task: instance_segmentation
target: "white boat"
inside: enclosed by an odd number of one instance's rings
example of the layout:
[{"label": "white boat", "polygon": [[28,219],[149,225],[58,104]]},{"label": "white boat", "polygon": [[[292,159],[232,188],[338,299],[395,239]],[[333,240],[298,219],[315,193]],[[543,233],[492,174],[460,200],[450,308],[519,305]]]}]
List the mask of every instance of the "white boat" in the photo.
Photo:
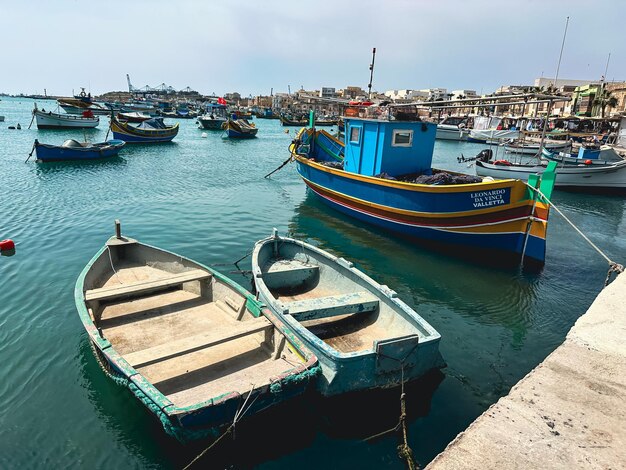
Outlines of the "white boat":
[{"label": "white boat", "polygon": [[[560,164],[556,169],[555,187],[561,189],[572,189],[593,192],[613,191],[617,190],[622,191],[626,190],[626,159],[614,162],[596,165],[590,164]],[[532,164],[512,164],[506,161],[488,162],[476,160],[475,165],[477,176],[487,176],[497,179],[514,179],[527,180],[529,175],[542,174],[546,169],[547,164],[543,162]]]},{"label": "white boat", "polygon": [[38,110],[36,106],[33,111],[38,129],[49,129],[72,128],[94,128],[98,126],[99,122],[99,118],[93,116],[89,117],[71,114],[62,114],[50,112],[46,112],[43,110]]},{"label": "white boat", "polygon": [[493,144],[499,144],[509,140],[518,139],[520,136],[520,132],[517,128],[502,129],[502,124],[503,118],[494,116],[478,116],[474,118],[474,128],[469,132],[468,141],[471,142]]},{"label": "white boat", "polygon": [[[507,152],[512,153],[535,155],[539,153],[540,143],[536,142],[528,142],[514,141],[503,144],[504,147]],[[570,142],[565,141],[559,142],[544,142],[543,148],[553,151],[561,151],[570,146]]]},{"label": "white boat", "polygon": [[202,115],[197,117],[197,121],[199,125],[199,128],[213,130],[221,130],[223,125],[227,122],[228,118],[226,111],[226,106],[214,103],[210,103],[206,105],[206,112]]},{"label": "white boat", "polygon": [[469,134],[469,130],[465,128],[466,124],[466,119],[462,117],[447,117],[437,125],[436,139],[444,140],[465,141],[467,140]]}]

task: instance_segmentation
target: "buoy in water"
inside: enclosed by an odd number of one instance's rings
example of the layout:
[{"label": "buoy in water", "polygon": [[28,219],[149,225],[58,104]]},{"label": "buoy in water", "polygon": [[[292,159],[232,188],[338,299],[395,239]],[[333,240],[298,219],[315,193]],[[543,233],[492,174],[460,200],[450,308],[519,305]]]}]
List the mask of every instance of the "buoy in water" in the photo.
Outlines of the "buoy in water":
[{"label": "buoy in water", "polygon": [[206,132],[204,132],[201,134],[201,138],[207,138],[207,136],[208,136]]},{"label": "buoy in water", "polygon": [[289,133],[289,129],[285,129],[285,133],[288,134]]},{"label": "buoy in water", "polygon": [[0,240],[0,251],[5,251],[14,250],[15,246],[14,242],[10,239]]},{"label": "buoy in water", "polygon": [[16,129],[15,126],[9,126],[8,129],[11,130],[15,130]]},{"label": "buoy in water", "polygon": [[18,122],[16,129],[21,130],[21,126]]}]

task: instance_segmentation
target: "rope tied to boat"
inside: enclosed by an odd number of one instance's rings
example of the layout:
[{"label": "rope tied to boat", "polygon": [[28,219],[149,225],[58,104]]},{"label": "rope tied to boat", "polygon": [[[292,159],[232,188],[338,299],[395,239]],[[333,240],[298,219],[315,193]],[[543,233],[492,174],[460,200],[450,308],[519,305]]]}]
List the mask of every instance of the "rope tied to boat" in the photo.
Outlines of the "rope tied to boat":
[{"label": "rope tied to boat", "polygon": [[540,195],[547,202],[552,206],[560,216],[564,218],[567,223],[586,241],[590,244],[592,248],[602,256],[608,263],[609,267],[605,281],[605,288],[610,282],[612,273],[616,273],[619,274],[624,272],[624,266],[612,260],[587,236],[560,210],[540,189],[534,187],[526,182],[525,183],[528,188]]},{"label": "rope tied to boat", "polygon": [[398,456],[406,461],[407,468],[410,470],[419,470],[420,467],[414,456],[414,454],[408,443],[407,417],[406,408],[405,378],[404,371],[406,359],[411,355],[418,345],[416,345],[401,359],[396,358],[379,353],[380,356],[398,362],[401,367],[401,380],[400,384],[401,388],[400,399],[400,414],[398,423],[395,427],[369,437],[365,438],[364,441],[369,441],[395,431],[402,430],[402,442],[397,446]]},{"label": "rope tied to boat", "polygon": [[28,155],[27,160],[26,158],[25,163],[30,159],[32,155],[35,150],[37,144],[37,140],[36,139],[29,154]]},{"label": "rope tied to boat", "polygon": [[234,440],[235,438],[235,428],[237,423],[250,408],[256,400],[260,395],[258,394],[246,409],[245,406],[247,403],[254,390],[255,385],[253,384],[246,398],[235,414],[232,424],[214,441],[183,468],[183,470],[187,470],[190,468],[209,451],[214,447],[228,434],[232,434]]}]

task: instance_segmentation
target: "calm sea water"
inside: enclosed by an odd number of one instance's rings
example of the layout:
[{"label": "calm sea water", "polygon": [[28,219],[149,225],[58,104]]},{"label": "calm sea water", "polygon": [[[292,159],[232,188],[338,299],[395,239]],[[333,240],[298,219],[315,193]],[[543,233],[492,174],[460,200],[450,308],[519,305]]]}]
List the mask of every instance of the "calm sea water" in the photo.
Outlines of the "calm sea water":
[{"label": "calm sea water", "polygon": [[[0,114],[7,118],[0,126],[0,238],[14,238],[18,249],[13,257],[0,257],[0,468],[68,467],[127,468],[178,468],[190,461],[207,443],[183,446],[165,436],[159,423],[124,389],[112,383],[98,367],[74,307],[73,287],[80,270],[112,233],[114,219],[119,217],[125,234],[208,264],[233,262],[250,251],[254,242],[270,233],[272,226],[350,259],[380,282],[390,286],[442,334],[441,351],[449,366],[443,372],[411,386],[408,396],[410,445],[421,464],[427,463],[473,420],[561,343],[566,333],[602,288],[607,265],[554,211],[550,220],[547,261],[542,273],[530,275],[514,270],[498,270],[431,252],[339,215],[309,196],[291,164],[267,180],[262,177],[286,159],[294,130],[287,134],[277,121],[257,120],[259,138],[248,141],[228,141],[215,131],[203,139],[193,120],[180,120],[181,132],[171,145],[125,147],[119,160],[87,164],[38,164],[25,161],[35,138],[47,143],[60,143],[67,138],[83,138],[83,131],[27,131],[33,100],[1,98]],[[404,468],[396,453],[397,437],[392,434],[366,443],[362,438],[396,425],[399,413],[398,391],[367,393],[327,401],[307,397],[260,419],[240,422],[235,440],[226,442],[201,462],[205,468]],[[625,199],[555,192],[553,201],[615,261],[626,261]],[[474,172],[456,161],[458,155],[474,156],[483,146],[437,141],[435,163],[444,168]],[[88,139],[99,142],[106,136],[106,118],[97,129],[84,132]],[[251,282],[239,273],[232,276],[248,288]],[[37,103],[52,110],[53,101]],[[20,122],[22,131],[6,129]],[[249,269],[247,258],[241,268]]]}]

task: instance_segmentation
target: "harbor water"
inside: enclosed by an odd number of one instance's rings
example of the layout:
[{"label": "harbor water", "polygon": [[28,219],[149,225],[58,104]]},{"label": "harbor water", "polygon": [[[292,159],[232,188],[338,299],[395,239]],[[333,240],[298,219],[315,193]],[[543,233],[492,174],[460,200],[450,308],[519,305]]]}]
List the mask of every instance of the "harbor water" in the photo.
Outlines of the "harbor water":
[{"label": "harbor water", "polygon": [[[289,157],[287,148],[297,129],[281,127],[278,120],[256,120],[259,138],[241,141],[226,140],[221,131],[199,131],[194,120],[180,120],[180,132],[172,144],[126,146],[117,159],[102,162],[37,164],[33,157],[25,163],[35,138],[44,143],[59,144],[68,138],[103,141],[108,131],[106,116],[95,130],[29,130],[33,100],[1,97],[0,114],[7,118],[0,126],[0,239],[11,238],[16,242],[16,255],[0,258],[0,468],[182,468],[208,445],[206,441],[184,446],[165,435],[159,422],[125,389],[110,381],[98,366],[74,306],[73,289],[78,273],[112,233],[114,219],[121,219],[124,234],[216,267],[250,289],[250,280],[232,264],[250,252],[255,241],[270,234],[273,228],[349,259],[379,282],[390,286],[442,335],[441,351],[448,367],[408,387],[409,444],[421,465],[427,463],[461,431],[560,344],[570,328],[603,287],[608,265],[555,211],[551,211],[545,267],[539,273],[528,274],[516,269],[491,267],[490,259],[472,262],[408,242],[338,214],[308,194],[292,163],[267,179],[262,178]],[[357,394],[330,400],[306,396],[278,410],[238,422],[234,440],[228,437],[197,465],[206,468],[405,468],[397,453],[398,436],[392,432],[371,440],[363,439],[395,426],[399,415],[399,390]],[[555,191],[553,201],[588,236],[616,262],[626,261],[625,198]],[[474,169],[455,159],[476,155],[485,145],[437,141],[434,160],[436,167],[473,173]],[[51,111],[56,103],[42,100],[37,105]],[[238,264],[242,270],[250,269],[249,257]],[[19,122],[22,130],[8,130]]]}]

